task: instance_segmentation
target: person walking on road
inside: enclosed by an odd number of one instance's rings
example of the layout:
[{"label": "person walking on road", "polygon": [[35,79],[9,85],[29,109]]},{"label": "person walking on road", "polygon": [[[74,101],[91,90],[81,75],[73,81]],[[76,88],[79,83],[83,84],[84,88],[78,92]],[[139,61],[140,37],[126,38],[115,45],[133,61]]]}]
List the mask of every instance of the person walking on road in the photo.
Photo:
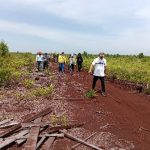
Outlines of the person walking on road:
[{"label": "person walking on road", "polygon": [[42,71],[43,69],[43,56],[41,51],[39,51],[36,56],[37,67],[38,71]]},{"label": "person walking on road", "polygon": [[59,72],[65,73],[64,72],[66,60],[66,57],[64,56],[64,52],[62,52],[58,57],[59,68]]},{"label": "person walking on road", "polygon": [[50,58],[48,54],[46,52],[43,57],[44,61],[43,69],[46,70],[44,69],[48,69],[49,61],[50,63]]},{"label": "person walking on road", "polygon": [[70,70],[70,74],[73,75],[75,63],[75,59],[72,55],[69,59]]},{"label": "person walking on road", "polygon": [[80,72],[82,67],[83,59],[81,55],[81,53],[79,53],[77,57],[77,62],[78,68],[78,72]]},{"label": "person walking on road", "polygon": [[107,63],[106,59],[104,57],[104,53],[102,52],[100,52],[99,57],[95,58],[92,63],[90,67],[89,72],[91,74],[94,68],[93,79],[93,81],[92,88],[94,91],[96,83],[99,78],[101,82],[101,92],[102,96],[106,96],[105,83],[105,75]]}]

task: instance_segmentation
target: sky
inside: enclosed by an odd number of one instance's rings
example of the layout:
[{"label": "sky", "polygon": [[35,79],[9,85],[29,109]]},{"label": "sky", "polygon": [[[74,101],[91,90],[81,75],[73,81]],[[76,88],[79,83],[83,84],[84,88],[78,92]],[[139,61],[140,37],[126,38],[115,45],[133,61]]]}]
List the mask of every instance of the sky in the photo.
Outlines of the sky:
[{"label": "sky", "polygon": [[55,52],[76,53],[86,51],[90,53],[96,54],[102,51],[106,53],[113,54],[138,54],[142,52],[146,55],[150,55],[150,0],[0,0],[0,40],[4,40],[8,44],[10,51],[29,52],[35,53],[39,50],[43,52]]}]

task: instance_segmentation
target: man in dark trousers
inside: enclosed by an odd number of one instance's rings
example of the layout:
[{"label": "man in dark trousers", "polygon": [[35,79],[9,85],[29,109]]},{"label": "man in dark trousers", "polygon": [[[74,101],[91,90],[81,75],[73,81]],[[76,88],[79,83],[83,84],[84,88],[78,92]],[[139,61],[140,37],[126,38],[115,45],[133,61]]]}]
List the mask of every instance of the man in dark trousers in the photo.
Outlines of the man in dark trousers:
[{"label": "man in dark trousers", "polygon": [[105,85],[105,74],[107,63],[106,64],[106,59],[104,58],[104,54],[102,51],[99,55],[99,57],[95,58],[92,63],[90,67],[89,72],[91,74],[94,68],[93,80],[92,89],[95,89],[95,86],[98,79],[100,79],[101,83],[101,92],[102,96],[106,96]]},{"label": "man in dark trousers", "polygon": [[77,62],[78,68],[78,72],[80,72],[82,67],[83,59],[81,53],[79,53],[77,57]]}]

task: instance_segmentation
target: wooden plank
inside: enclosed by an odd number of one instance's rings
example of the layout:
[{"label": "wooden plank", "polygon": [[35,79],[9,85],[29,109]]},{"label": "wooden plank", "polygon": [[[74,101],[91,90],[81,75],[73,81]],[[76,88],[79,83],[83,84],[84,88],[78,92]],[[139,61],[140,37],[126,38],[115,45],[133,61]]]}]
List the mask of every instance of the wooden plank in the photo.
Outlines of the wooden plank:
[{"label": "wooden plank", "polygon": [[65,137],[66,137],[70,139],[78,142],[82,144],[87,146],[96,150],[104,150],[94,145],[90,144],[86,142],[81,139],[75,137],[70,134],[69,134],[62,130],[59,131],[62,133],[64,133]]},{"label": "wooden plank", "polygon": [[6,119],[0,122],[0,126],[5,124],[13,120],[13,118],[9,119]]},{"label": "wooden plank", "polygon": [[1,149],[8,145],[12,143],[17,139],[23,136],[23,135],[27,135],[25,134],[29,133],[29,130],[26,130],[22,131],[19,133],[15,135],[5,139],[2,143],[1,141],[0,148]]},{"label": "wooden plank", "polygon": [[44,144],[41,149],[42,150],[50,150],[50,149],[56,138],[54,137],[49,137],[48,139]]},{"label": "wooden plank", "polygon": [[49,137],[47,141],[46,141],[41,149],[44,150],[49,150],[51,147],[56,137],[62,138],[63,136],[64,138],[64,134],[60,134],[54,133],[56,134],[46,134],[44,137],[43,135],[40,141],[39,141],[37,145],[37,150],[45,140],[47,136],[48,137]]},{"label": "wooden plank", "polygon": [[[23,123],[28,122],[30,122],[42,116],[44,116],[52,112],[51,108],[50,107],[46,109],[45,109],[38,113],[24,120]],[[20,122],[19,124],[15,125],[7,130],[1,133],[0,134],[0,138],[5,137],[11,134],[18,129],[22,127]]]},{"label": "wooden plank", "polygon": [[37,149],[38,149],[45,140],[46,139],[45,136],[42,136],[42,137],[37,144],[36,150]]},{"label": "wooden plank", "polygon": [[[23,136],[19,139],[18,138],[15,142],[18,144],[16,145],[20,145],[24,143],[24,141],[25,143],[27,139],[29,136],[29,132],[27,135]],[[46,128],[44,127],[42,128],[40,128],[40,132],[44,130]]]},{"label": "wooden plank", "polygon": [[49,137],[54,137],[63,138],[64,136],[64,134],[59,134],[61,133],[57,134],[56,133],[54,134],[47,134],[44,136]]},{"label": "wooden plank", "polygon": [[[88,137],[83,140],[84,141],[86,141],[92,137],[96,134],[96,132],[94,133]],[[81,143],[79,143],[71,147],[71,149],[74,149],[81,145]]]},{"label": "wooden plank", "polygon": [[[58,132],[60,130],[65,129],[69,129],[83,126],[85,123],[75,123],[77,124],[72,124],[65,126],[60,126],[50,127],[47,129],[47,133],[50,134],[51,133]],[[49,148],[50,149],[49,147],[51,147],[51,145],[55,139],[56,138],[50,137],[52,138],[48,138],[50,139],[46,141],[47,144],[43,144],[45,145],[41,148],[45,150]],[[41,143],[39,140],[38,147],[43,143],[43,141],[47,140],[46,139],[46,134],[42,135]],[[44,146],[48,144],[50,144],[48,143],[52,143],[48,146]]]},{"label": "wooden plank", "polygon": [[31,123],[21,123],[23,129],[24,128],[30,128],[34,126],[42,126],[40,127],[48,125],[50,126],[50,123],[46,122],[37,123],[33,123],[29,122]]},{"label": "wooden plank", "polygon": [[50,127],[47,129],[47,131],[48,134],[52,133],[60,131],[58,130],[68,129],[75,128],[83,126],[85,123],[78,123],[74,124],[71,124],[64,126],[65,125],[61,126],[62,125],[58,126]]},{"label": "wooden plank", "polygon": [[9,122],[8,124],[8,122],[3,125],[0,126],[0,129],[5,128],[12,127],[10,126],[17,125],[19,123],[14,121],[13,122]]},{"label": "wooden plank", "polygon": [[[33,127],[32,127],[30,131],[29,136],[25,145],[25,146],[24,150],[36,150],[38,137],[40,130],[40,126],[35,126]],[[36,123],[40,123],[42,119],[42,117],[41,117],[37,119],[33,122]]]}]

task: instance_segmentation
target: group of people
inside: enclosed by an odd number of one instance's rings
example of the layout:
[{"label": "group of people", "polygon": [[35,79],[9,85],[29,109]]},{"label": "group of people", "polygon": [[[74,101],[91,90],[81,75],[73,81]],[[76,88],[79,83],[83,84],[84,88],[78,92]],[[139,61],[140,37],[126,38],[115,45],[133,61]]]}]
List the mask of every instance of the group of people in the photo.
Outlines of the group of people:
[{"label": "group of people", "polygon": [[64,54],[64,52],[62,52],[58,57],[59,68],[59,72],[60,72],[64,73],[65,67],[65,65],[68,61],[68,70],[70,70],[70,73],[73,74],[75,65],[77,64],[78,70],[78,72],[80,72],[82,67],[83,59],[80,53],[76,56],[75,54],[73,55],[69,55],[68,60],[66,58]]},{"label": "group of people", "polygon": [[38,71],[44,71],[42,70],[48,69],[48,65],[50,61],[50,57],[46,52],[43,56],[42,52],[38,52],[36,56],[37,67]]},{"label": "group of people", "polygon": [[[96,83],[98,79],[101,81],[101,92],[102,96],[106,96],[105,83],[105,78],[107,62],[105,58],[104,57],[104,53],[102,52],[100,52],[98,57],[94,59],[91,65],[89,70],[89,74],[93,74],[93,79],[92,88],[94,91],[96,84]],[[69,57],[67,61],[67,59],[63,52],[57,56],[57,62],[58,62],[59,66],[59,72],[64,73],[65,69],[65,65],[68,61],[68,70],[69,69],[71,74],[73,74],[75,65],[77,65],[78,69],[78,72],[80,72],[82,67],[83,59],[81,54],[80,53],[76,56],[77,55],[69,55]],[[39,52],[36,57],[36,59],[38,71],[40,71],[41,65],[44,69],[48,68],[48,65],[50,61],[50,57],[46,52],[43,56],[41,52]],[[56,61],[54,58],[55,62],[56,62]]]}]

